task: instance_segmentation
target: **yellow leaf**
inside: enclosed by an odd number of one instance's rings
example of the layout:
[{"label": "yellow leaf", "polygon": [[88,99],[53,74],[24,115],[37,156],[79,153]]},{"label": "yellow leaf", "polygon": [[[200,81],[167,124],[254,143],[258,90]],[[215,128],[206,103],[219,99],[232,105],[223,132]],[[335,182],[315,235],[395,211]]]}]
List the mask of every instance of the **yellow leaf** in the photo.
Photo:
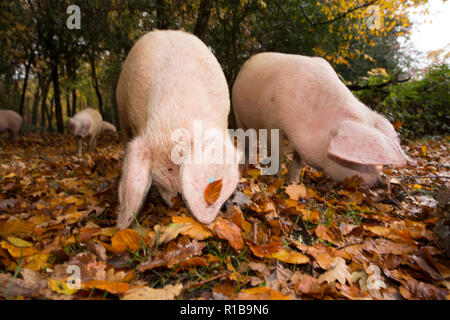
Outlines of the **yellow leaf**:
[{"label": "yellow leaf", "polygon": [[22,239],[14,237],[7,237],[8,242],[15,246],[15,247],[22,248],[28,248],[33,246],[33,244],[32,243]]},{"label": "yellow leaf", "polygon": [[261,175],[261,171],[258,169],[249,169],[247,172],[247,173],[251,178],[256,179]]},{"label": "yellow leaf", "polygon": [[47,262],[50,255],[46,253],[39,253],[37,254],[26,258],[27,261],[24,267],[25,268],[30,269],[34,271],[38,271],[43,270],[46,266],[47,268]]},{"label": "yellow leaf", "polygon": [[427,146],[425,145],[421,147],[422,152],[423,156],[427,156]]},{"label": "yellow leaf", "polygon": [[64,201],[64,203],[69,204],[74,204],[78,206],[82,205],[84,202],[84,200],[73,196],[71,196],[67,198]]},{"label": "yellow leaf", "polygon": [[307,198],[308,192],[307,194],[307,190],[304,184],[303,183],[299,185],[295,184],[291,184],[287,187],[286,187],[285,191],[288,195],[291,200],[297,201],[301,198]]},{"label": "yellow leaf", "polygon": [[18,258],[32,255],[36,253],[37,251],[34,247],[20,248],[17,247],[12,245],[5,241],[2,241],[1,246],[2,248],[7,249],[11,256],[15,257],[13,258]]},{"label": "yellow leaf", "polygon": [[422,186],[418,184],[414,184],[413,187],[413,188],[417,190],[421,190],[422,188]]},{"label": "yellow leaf", "polygon": [[203,240],[211,236],[211,232],[201,225],[201,224],[191,217],[173,216],[172,218],[172,222],[176,224],[180,224],[182,223],[188,225],[187,230],[181,232],[181,234],[186,235],[194,239],[199,240]]},{"label": "yellow leaf", "polygon": [[48,284],[48,288],[51,290],[60,294],[67,295],[72,295],[79,290],[75,289],[69,289],[65,280],[60,280],[50,279]]},{"label": "yellow leaf", "polygon": [[309,262],[309,258],[306,256],[300,253],[293,250],[284,249],[280,249],[280,250],[270,254],[270,256],[276,259],[286,263],[297,264],[304,264]]}]

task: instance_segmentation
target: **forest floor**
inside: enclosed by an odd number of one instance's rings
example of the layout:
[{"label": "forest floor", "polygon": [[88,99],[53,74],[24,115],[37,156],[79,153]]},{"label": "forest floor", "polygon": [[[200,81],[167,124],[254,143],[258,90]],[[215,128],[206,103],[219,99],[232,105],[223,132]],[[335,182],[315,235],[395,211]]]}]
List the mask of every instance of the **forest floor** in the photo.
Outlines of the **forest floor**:
[{"label": "forest floor", "polygon": [[181,199],[177,198],[170,209],[155,192],[151,191],[133,229],[117,230],[115,226],[117,210],[117,188],[125,147],[111,136],[100,137],[96,150],[78,158],[74,156],[75,140],[69,135],[24,134],[15,146],[0,136],[0,298],[17,299],[450,299],[449,220],[448,212],[449,190],[443,186],[450,183],[450,138],[409,141],[404,147],[408,154],[417,161],[417,165],[398,168],[384,168],[385,178],[390,184],[384,189],[362,189],[357,178],[335,183],[316,170],[306,167],[298,184],[286,186],[280,178],[260,175],[259,169],[251,169],[241,178],[238,189],[221,217],[209,226],[201,225],[189,215]]}]

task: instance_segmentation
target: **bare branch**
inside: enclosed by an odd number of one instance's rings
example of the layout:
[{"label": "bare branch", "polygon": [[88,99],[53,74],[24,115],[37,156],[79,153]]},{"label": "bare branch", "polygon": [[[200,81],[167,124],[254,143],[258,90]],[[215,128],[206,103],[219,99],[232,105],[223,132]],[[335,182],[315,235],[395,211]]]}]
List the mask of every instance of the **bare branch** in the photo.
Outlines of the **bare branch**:
[{"label": "bare branch", "polygon": [[358,6],[356,6],[344,12],[332,19],[324,21],[318,22],[314,22],[308,15],[306,11],[306,5],[301,5],[301,7],[303,14],[310,24],[311,26],[315,26],[333,23],[334,22],[342,18],[343,18],[349,14],[360,9],[367,7],[379,1],[377,0],[373,0]]}]

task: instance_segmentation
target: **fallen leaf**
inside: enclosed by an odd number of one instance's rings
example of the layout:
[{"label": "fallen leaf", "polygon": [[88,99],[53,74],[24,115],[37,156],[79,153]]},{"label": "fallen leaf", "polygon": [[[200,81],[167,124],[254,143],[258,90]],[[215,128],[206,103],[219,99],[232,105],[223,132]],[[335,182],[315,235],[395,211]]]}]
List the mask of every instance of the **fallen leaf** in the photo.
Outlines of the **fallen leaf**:
[{"label": "fallen leaf", "polygon": [[111,246],[113,251],[117,254],[121,254],[128,250],[134,252],[138,250],[142,246],[141,242],[141,238],[138,232],[134,230],[130,229],[125,229],[117,232],[111,239]]},{"label": "fallen leaf", "polygon": [[254,287],[256,288],[245,289],[239,292],[239,293],[236,297],[237,300],[290,300],[290,298],[275,290],[273,290],[267,287]]},{"label": "fallen leaf", "polygon": [[307,198],[308,195],[307,190],[304,184],[303,183],[299,185],[297,184],[290,184],[290,185],[286,187],[285,191],[288,195],[291,200],[297,201],[301,198]]},{"label": "fallen leaf", "polygon": [[204,242],[199,242],[196,240],[190,241],[183,237],[177,242],[170,242],[164,250],[158,250],[155,256],[151,256],[144,262],[140,264],[138,268],[141,272],[146,270],[151,269],[158,267],[166,266],[170,268],[179,263],[191,257],[201,255],[202,250],[205,246]]},{"label": "fallen leaf", "polygon": [[342,284],[345,284],[346,281],[349,281],[351,284],[351,274],[349,269],[346,264],[344,259],[340,257],[336,257],[333,262],[331,266],[331,269],[327,271],[320,275],[318,279],[318,283],[320,284],[324,282],[331,283],[337,281]]},{"label": "fallen leaf", "polygon": [[211,182],[211,183],[207,184],[209,185],[205,188],[204,195],[205,202],[209,205],[210,205],[214,204],[217,200],[219,198],[222,187],[222,179]]},{"label": "fallen leaf", "polygon": [[122,294],[128,291],[129,289],[129,284],[125,282],[121,282],[102,280],[93,280],[82,283],[82,288],[87,290],[92,289],[97,289],[107,291],[113,294]]},{"label": "fallen leaf", "polygon": [[194,219],[191,217],[173,216],[171,221],[175,224],[185,224],[187,225],[186,230],[181,231],[180,233],[184,235],[186,235],[194,239],[199,240],[204,240],[210,237],[212,233]]},{"label": "fallen leaf", "polygon": [[232,247],[236,250],[240,250],[244,248],[244,241],[242,237],[241,230],[231,221],[227,219],[219,218],[214,224],[213,228],[215,233],[217,234],[219,238],[223,239],[228,241]]},{"label": "fallen leaf", "polygon": [[182,284],[177,284],[175,285],[166,285],[165,287],[158,289],[147,287],[133,288],[128,290],[122,298],[122,300],[172,300],[182,292],[183,286]]}]

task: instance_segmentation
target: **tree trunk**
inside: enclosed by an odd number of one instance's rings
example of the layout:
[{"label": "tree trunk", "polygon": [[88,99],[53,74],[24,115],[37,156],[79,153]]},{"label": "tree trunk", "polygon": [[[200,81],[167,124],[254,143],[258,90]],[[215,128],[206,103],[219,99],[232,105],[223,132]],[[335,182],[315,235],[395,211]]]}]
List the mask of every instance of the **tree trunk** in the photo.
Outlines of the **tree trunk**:
[{"label": "tree trunk", "polygon": [[66,111],[67,117],[71,117],[71,113],[70,100],[70,96],[71,92],[69,87],[67,85],[65,92],[66,90],[65,94],[66,100]]},{"label": "tree trunk", "polygon": [[60,97],[59,77],[58,74],[58,63],[57,59],[54,59],[54,62],[52,66],[51,75],[53,84],[54,94],[54,99],[55,111],[57,128],[57,132],[60,133],[64,133],[64,127],[62,113],[62,109]]},{"label": "tree trunk", "polygon": [[46,108],[46,112],[48,125],[48,132],[53,133],[52,118],[53,120],[53,108],[55,104],[55,96],[54,98],[53,96],[52,101],[50,105],[50,109]]},{"label": "tree trunk", "polygon": [[76,89],[72,89],[72,105],[71,116],[75,115],[76,111],[76,107],[77,99]]},{"label": "tree trunk", "polygon": [[91,67],[91,71],[92,83],[96,93],[98,101],[98,107],[102,117],[104,117],[103,102],[103,101],[97,78],[95,64],[95,59],[93,55],[90,55],[89,58]]},{"label": "tree trunk", "polygon": [[19,113],[23,118],[23,110],[25,99],[25,97],[29,73],[31,66],[33,58],[33,55],[31,55],[26,66],[25,76],[22,91],[21,99],[19,107]]},{"label": "tree trunk", "polygon": [[194,30],[194,34],[198,37],[203,40],[207,30],[209,21],[212,4],[214,0],[201,0],[198,12],[198,14]]},{"label": "tree trunk", "polygon": [[34,97],[32,109],[31,119],[31,123],[33,126],[37,126],[38,107],[40,100],[40,92],[41,86],[40,88],[41,82],[40,80],[39,82],[35,92]]},{"label": "tree trunk", "polygon": [[40,127],[41,125],[43,131],[45,131],[46,123],[46,117],[47,107],[47,103],[46,103],[50,85],[50,80],[44,80],[43,83],[41,101],[41,120]]},{"label": "tree trunk", "polygon": [[167,19],[165,11],[165,0],[157,0],[157,5],[156,3],[157,9],[156,7],[157,15],[156,19],[157,27],[157,28],[161,30],[168,29],[169,27],[168,19]]}]

